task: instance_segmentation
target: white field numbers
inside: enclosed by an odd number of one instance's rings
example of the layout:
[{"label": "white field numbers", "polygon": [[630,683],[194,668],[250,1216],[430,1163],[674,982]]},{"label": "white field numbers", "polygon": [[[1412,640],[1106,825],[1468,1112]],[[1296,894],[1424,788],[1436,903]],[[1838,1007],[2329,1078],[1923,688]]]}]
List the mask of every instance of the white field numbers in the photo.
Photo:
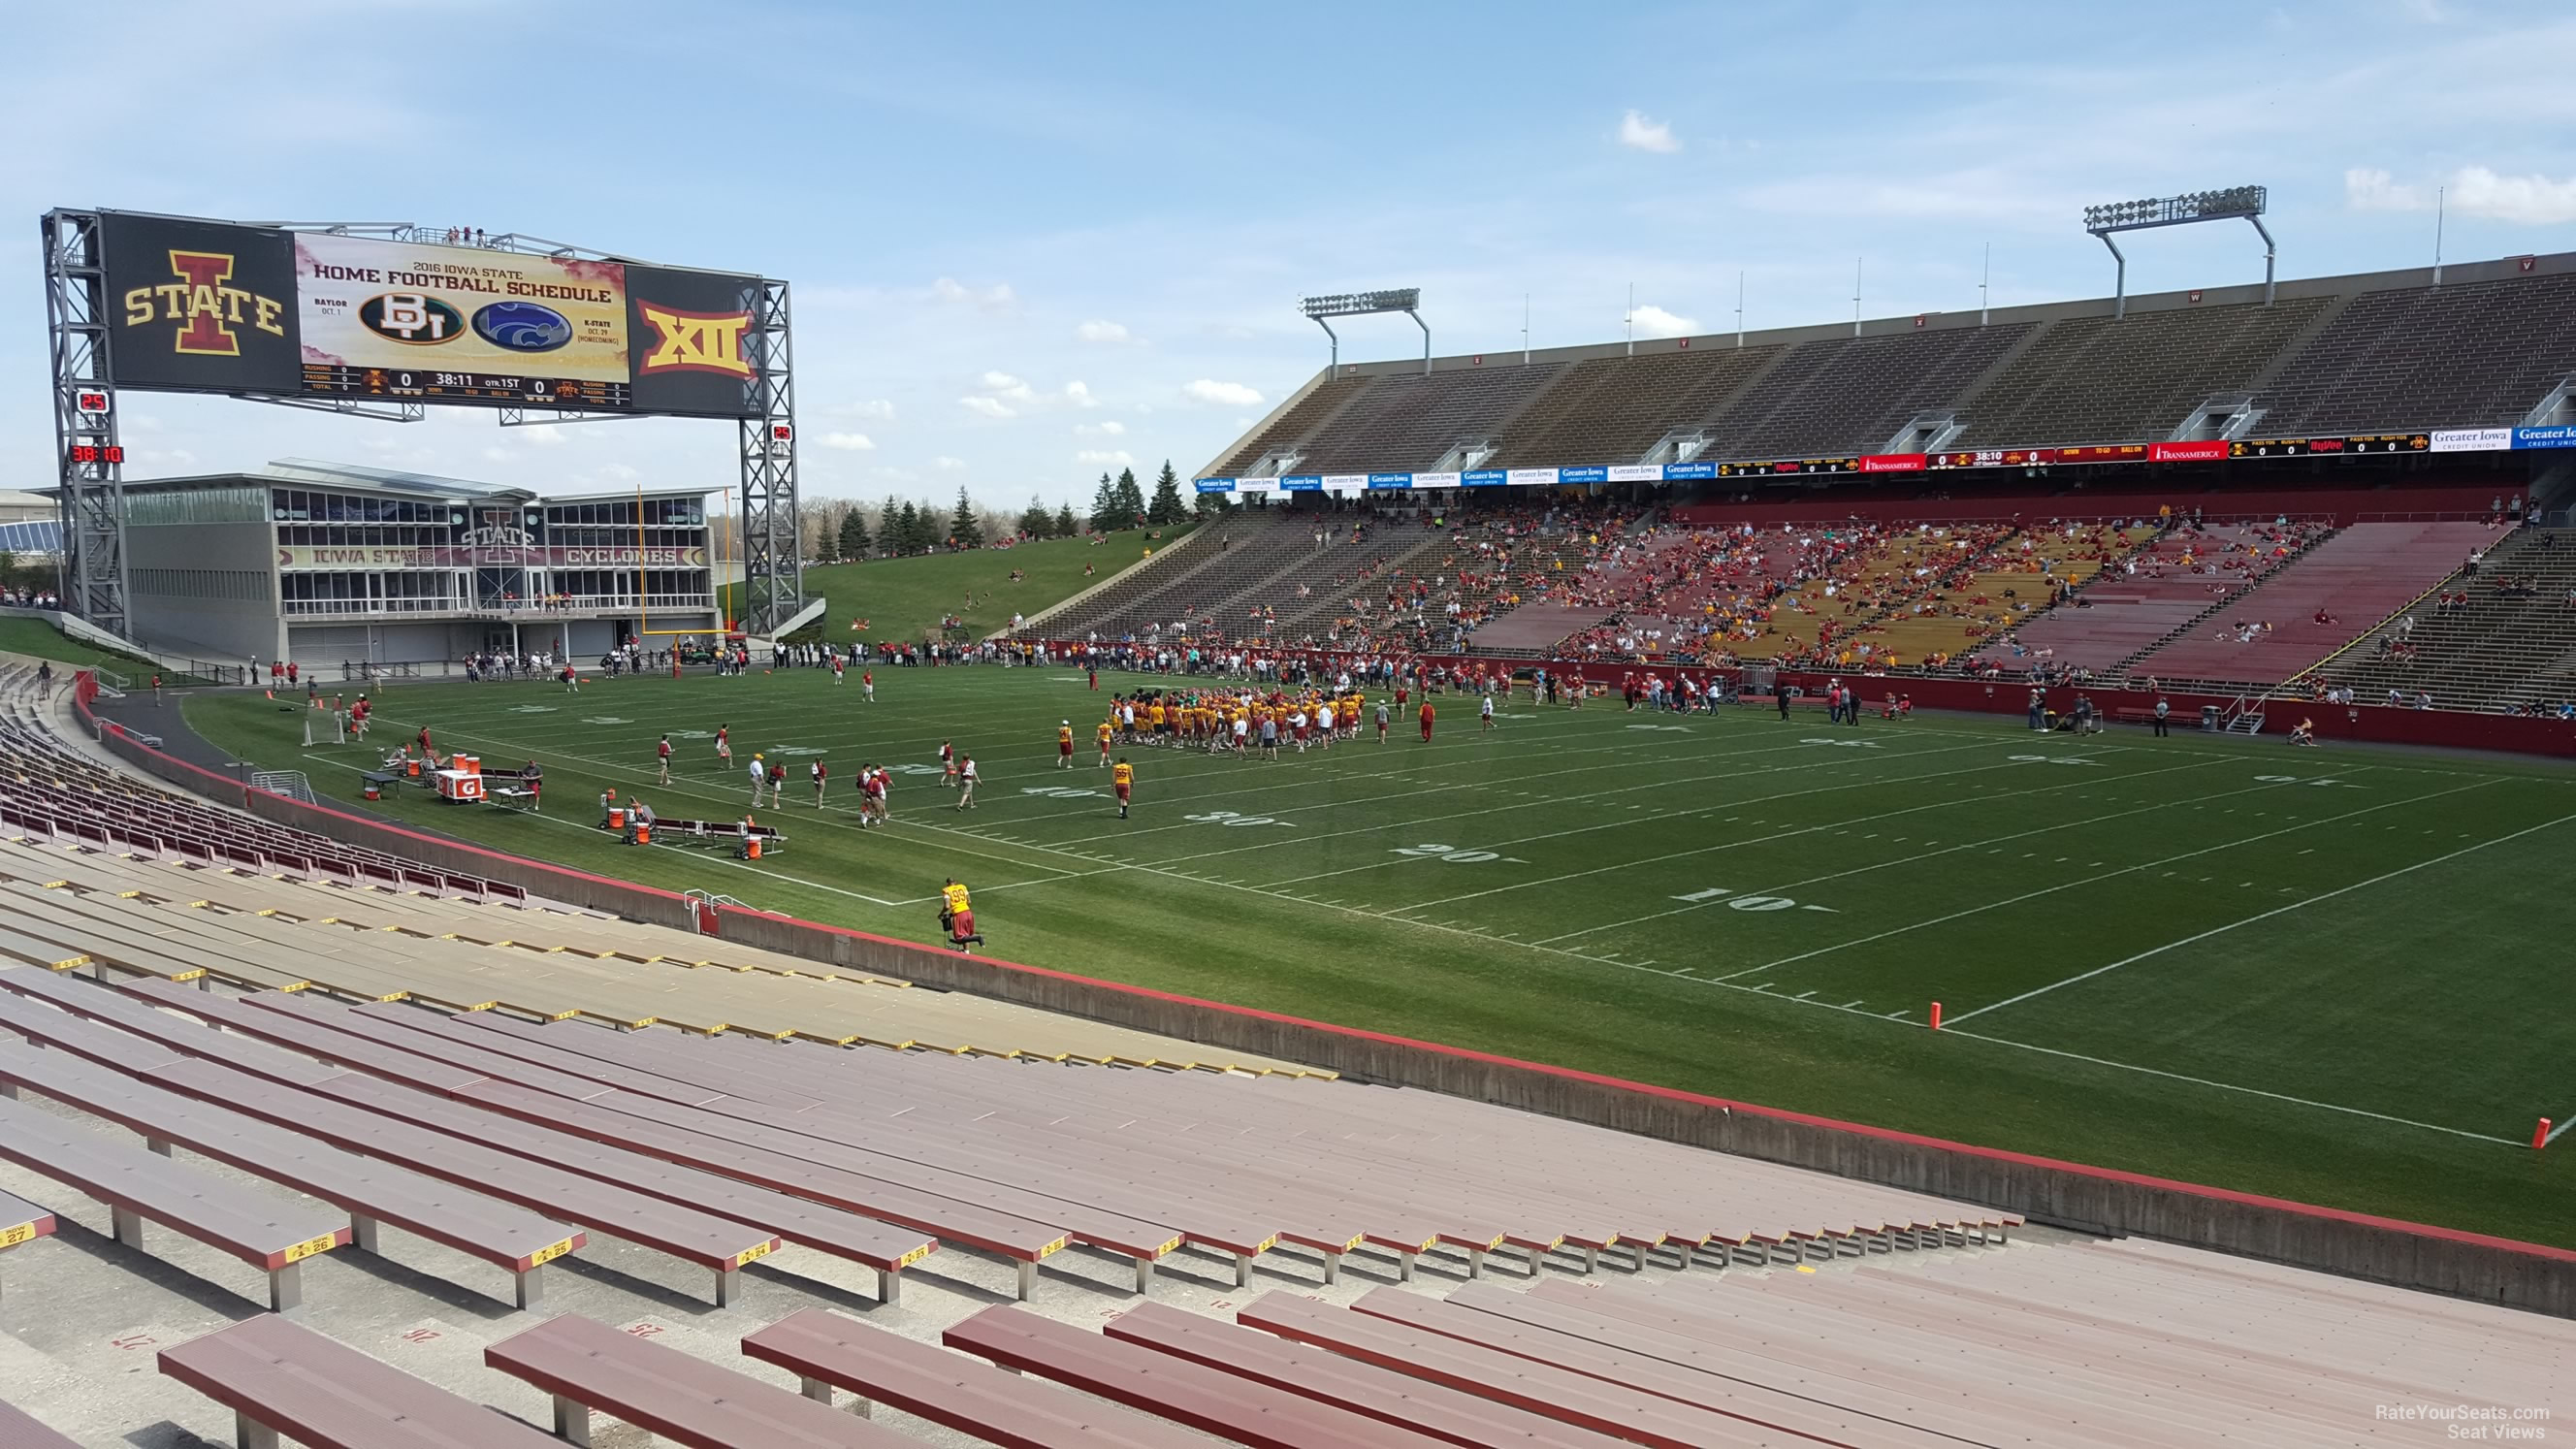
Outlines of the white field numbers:
[{"label": "white field numbers", "polygon": [[1672,896],[1674,900],[1690,904],[1700,904],[1721,901],[1731,909],[1748,912],[1774,912],[1794,909],[1832,913],[1837,913],[1835,908],[1814,904],[1803,904],[1783,896],[1753,893],[1740,893],[1732,888],[1709,888],[1696,892]]},{"label": "white field numbers", "polygon": [[1069,799],[1102,797],[1106,792],[1087,788],[1060,786],[1021,787],[1020,793],[1024,795]]},{"label": "white field numbers", "polygon": [[1456,864],[1475,864],[1499,861],[1507,863],[1528,863],[1518,858],[1503,856],[1494,851],[1465,848],[1444,844],[1431,843],[1394,848],[1388,852],[1409,858],[1435,860]]},{"label": "white field numbers", "polygon": [[2274,774],[2254,776],[2257,782],[2301,786],[2358,789],[2367,789],[2332,777],[2320,778],[2307,778]]},{"label": "white field numbers", "polygon": [[2081,757],[2039,755],[2035,754],[2015,754],[2007,757],[2009,761],[2019,763],[2046,763],[2065,766],[2088,766],[2098,763],[2093,759]]},{"label": "white field numbers", "polygon": [[1824,737],[1809,737],[1801,739],[1800,743],[1805,744],[1850,749],[1876,749],[1881,747],[1876,742],[1856,739],[1843,739]]},{"label": "white field numbers", "polygon": [[1229,827],[1252,827],[1275,826],[1294,829],[1293,823],[1272,817],[1219,810],[1185,815],[1185,822],[1212,824]]}]

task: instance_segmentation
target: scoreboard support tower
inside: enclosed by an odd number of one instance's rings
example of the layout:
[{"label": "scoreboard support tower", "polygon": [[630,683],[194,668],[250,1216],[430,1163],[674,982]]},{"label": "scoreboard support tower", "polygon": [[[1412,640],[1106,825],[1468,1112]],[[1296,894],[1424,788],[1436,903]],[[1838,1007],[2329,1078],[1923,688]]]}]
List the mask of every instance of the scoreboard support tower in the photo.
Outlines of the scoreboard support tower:
[{"label": "scoreboard support tower", "polygon": [[109,356],[110,344],[101,225],[96,212],[55,210],[41,218],[41,245],[45,274],[62,554],[59,587],[65,609],[121,637],[131,637],[123,530],[122,451]]},{"label": "scoreboard support tower", "polygon": [[770,632],[790,622],[804,607],[796,461],[789,288],[786,282],[764,279],[753,283],[749,306],[753,316],[742,346],[753,372],[745,384],[751,408],[740,424],[742,560],[745,568],[741,627],[752,632]]}]

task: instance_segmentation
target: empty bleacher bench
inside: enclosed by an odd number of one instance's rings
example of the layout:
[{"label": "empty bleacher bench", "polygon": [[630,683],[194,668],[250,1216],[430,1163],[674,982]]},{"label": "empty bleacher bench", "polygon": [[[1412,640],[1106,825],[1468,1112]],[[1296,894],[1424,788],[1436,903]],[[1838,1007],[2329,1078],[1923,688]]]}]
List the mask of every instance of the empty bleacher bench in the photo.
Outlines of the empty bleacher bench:
[{"label": "empty bleacher bench", "polygon": [[970,1359],[947,1350],[819,1309],[808,1308],[742,1339],[742,1353],[797,1374],[805,1397],[830,1405],[836,1387],[860,1395],[855,1411],[865,1416],[876,1401],[994,1444],[1118,1446],[1122,1449],[1191,1449],[1208,1441],[1183,1429],[1103,1407],[1090,1398]]},{"label": "empty bleacher bench", "polygon": [[[57,1226],[55,1216],[48,1210],[5,1193],[0,1193],[0,1249],[7,1249],[53,1233]],[[0,1445],[10,1442],[4,1437],[0,1437]]]},{"label": "empty bleacher bench", "polygon": [[[383,1222],[503,1268],[515,1275],[517,1307],[534,1308],[541,1298],[542,1266],[583,1246],[585,1235],[523,1208],[388,1163],[341,1150],[301,1133],[160,1088],[64,1052],[0,1044],[0,1085],[30,1090],[137,1132],[153,1150],[164,1152],[173,1144],[349,1210],[353,1239],[364,1251],[377,1252],[378,1225]],[[169,1054],[137,1041],[143,1061]]]},{"label": "empty bleacher bench", "polygon": [[539,1449],[555,1442],[543,1432],[430,1384],[334,1340],[273,1315],[264,1314],[160,1352],[159,1371],[235,1412],[238,1449],[276,1449],[281,1435],[311,1449]]},{"label": "empty bleacher bench", "polygon": [[655,1344],[577,1315],[566,1314],[485,1348],[485,1364],[524,1380],[553,1396],[555,1433],[573,1445],[590,1445],[589,1419],[594,1410],[694,1449],[739,1449],[766,1445],[847,1446],[851,1449],[920,1449],[918,1441],[677,1349]]},{"label": "empty bleacher bench", "polygon": [[12,1449],[81,1449],[77,1441],[52,1429],[31,1415],[4,1402],[0,1402],[0,1444]]},{"label": "empty bleacher bench", "polygon": [[114,1238],[130,1247],[141,1247],[144,1222],[158,1222],[260,1268],[268,1277],[270,1308],[284,1313],[301,1303],[301,1260],[346,1244],[351,1229],[335,1216],[285,1202],[258,1191],[170,1161],[151,1152],[89,1133],[14,1101],[0,1100],[0,1158],[78,1189],[111,1206]]}]

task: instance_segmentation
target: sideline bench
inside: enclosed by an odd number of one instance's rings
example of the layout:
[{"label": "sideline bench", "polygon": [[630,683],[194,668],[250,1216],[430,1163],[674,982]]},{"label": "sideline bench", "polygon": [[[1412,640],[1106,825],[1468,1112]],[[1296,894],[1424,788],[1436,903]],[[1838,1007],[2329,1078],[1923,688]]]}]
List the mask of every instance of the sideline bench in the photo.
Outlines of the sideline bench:
[{"label": "sideline bench", "polygon": [[158,1222],[261,1269],[267,1275],[271,1310],[286,1313],[301,1304],[301,1260],[346,1244],[351,1230],[330,1215],[289,1204],[148,1152],[72,1128],[50,1115],[11,1101],[0,1101],[0,1158],[75,1188],[111,1206],[114,1239],[140,1251],[146,1222]]},{"label": "sideline bench", "polygon": [[827,1311],[808,1308],[742,1339],[743,1354],[797,1373],[805,1397],[830,1405],[836,1386],[859,1394],[856,1412],[865,1417],[876,1400],[982,1440],[1026,1449],[1207,1449],[1204,1437],[1163,1423],[1106,1410],[1089,1399]]},{"label": "sideline bench", "polygon": [[12,1449],[82,1449],[78,1442],[52,1429],[27,1413],[4,1402],[0,1402],[0,1444]]},{"label": "sideline bench", "polygon": [[919,1449],[919,1441],[682,1351],[643,1340],[578,1315],[564,1314],[485,1348],[484,1363],[529,1383],[553,1396],[555,1434],[577,1447],[590,1445],[590,1415],[595,1410],[693,1449],[801,1448]]},{"label": "sideline bench", "polygon": [[943,1343],[1013,1371],[1035,1375],[1257,1449],[1446,1449],[1446,1441],[1068,1325],[1002,1304],[974,1315],[944,1332]]},{"label": "sideline bench", "polygon": [[238,1449],[277,1449],[281,1435],[314,1449],[546,1449],[552,1438],[495,1410],[443,1390],[346,1345],[271,1314],[239,1322],[159,1352],[159,1371],[235,1412]]},{"label": "sideline bench", "polygon": [[542,1265],[584,1246],[586,1236],[534,1213],[393,1165],[331,1147],[301,1134],[154,1086],[60,1051],[37,1051],[0,1043],[0,1084],[33,1091],[142,1134],[150,1151],[166,1156],[173,1144],[347,1209],[354,1243],[367,1252],[378,1252],[379,1223],[387,1223],[510,1271],[516,1280],[515,1306],[530,1309],[542,1300]]}]

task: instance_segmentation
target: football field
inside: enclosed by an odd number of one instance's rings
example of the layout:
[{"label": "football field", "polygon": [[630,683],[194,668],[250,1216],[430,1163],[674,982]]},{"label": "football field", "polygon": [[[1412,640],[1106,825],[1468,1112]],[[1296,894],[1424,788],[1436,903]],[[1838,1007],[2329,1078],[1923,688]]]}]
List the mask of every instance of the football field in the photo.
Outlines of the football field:
[{"label": "football field", "polygon": [[[2574,1137],[2532,1153],[2534,1119],[2576,1120],[2576,1017],[2567,1004],[2576,897],[2563,883],[2576,842],[2576,791],[2566,770],[2540,763],[2286,745],[2278,738],[2033,735],[2001,716],[1826,725],[1819,710],[1688,715],[1510,705],[1481,732],[1472,698],[1445,695],[1431,744],[1400,714],[1390,735],[1258,760],[1138,747],[1134,818],[1118,820],[1090,728],[1134,676],[981,668],[878,671],[875,704],[816,669],[739,677],[397,687],[383,696],[372,746],[302,746],[300,718],[251,693],[189,700],[196,729],[265,768],[303,768],[321,794],[354,800],[359,769],[427,723],[441,748],[479,752],[488,771],[542,760],[550,808],[542,817],[443,805],[407,791],[374,809],[520,854],[914,940],[936,940],[936,889],[950,875],[969,884],[993,956],[1344,1024],[2005,1148],[2576,1247]],[[759,751],[787,764],[786,850],[755,864],[681,844],[625,848],[594,828],[601,789],[643,795],[663,818],[738,819],[750,806],[742,764]],[[895,768],[891,826],[861,831],[853,779],[871,761]],[[960,812],[935,763],[943,739],[974,756],[985,779],[976,810]],[[654,783],[654,741],[670,734],[676,781]],[[1076,729],[1075,767],[1057,768],[1058,720]],[[819,809],[805,772],[818,757],[832,773]],[[715,760],[717,728],[730,727],[735,765]]]}]

